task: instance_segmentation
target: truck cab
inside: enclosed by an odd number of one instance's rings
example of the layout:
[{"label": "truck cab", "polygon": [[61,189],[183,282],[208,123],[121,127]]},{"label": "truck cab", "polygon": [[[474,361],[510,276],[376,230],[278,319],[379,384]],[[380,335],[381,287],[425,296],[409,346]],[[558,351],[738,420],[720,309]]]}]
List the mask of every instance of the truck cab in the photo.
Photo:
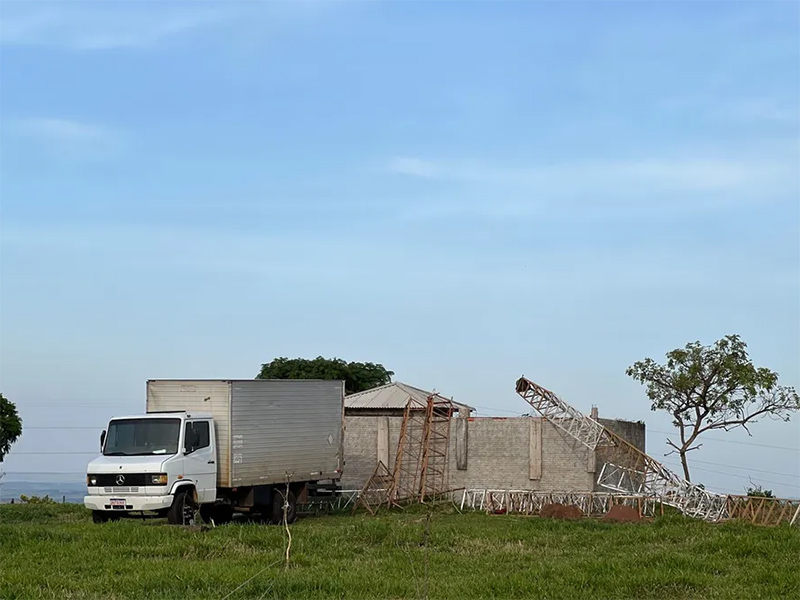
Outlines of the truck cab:
[{"label": "truck cab", "polygon": [[214,421],[211,414],[182,412],[177,411],[119,417],[111,420],[101,435],[101,455],[89,464],[87,470],[87,493],[83,504],[92,511],[95,523],[113,520],[130,513],[153,511],[174,524],[193,524],[195,510],[203,505],[214,504],[217,496],[217,453]]}]

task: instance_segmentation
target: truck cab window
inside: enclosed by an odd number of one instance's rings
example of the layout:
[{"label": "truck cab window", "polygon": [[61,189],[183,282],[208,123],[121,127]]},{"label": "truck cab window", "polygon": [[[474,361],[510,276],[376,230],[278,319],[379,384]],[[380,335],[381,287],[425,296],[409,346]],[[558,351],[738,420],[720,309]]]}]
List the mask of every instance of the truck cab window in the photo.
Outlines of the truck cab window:
[{"label": "truck cab window", "polygon": [[112,420],[109,425],[104,451],[105,456],[123,456],[172,455],[177,452],[180,427],[180,420],[172,418],[143,418],[139,419],[120,419]]},{"label": "truck cab window", "polygon": [[210,446],[210,430],[208,421],[198,421],[196,422],[187,422],[185,434],[185,452],[192,452]]}]

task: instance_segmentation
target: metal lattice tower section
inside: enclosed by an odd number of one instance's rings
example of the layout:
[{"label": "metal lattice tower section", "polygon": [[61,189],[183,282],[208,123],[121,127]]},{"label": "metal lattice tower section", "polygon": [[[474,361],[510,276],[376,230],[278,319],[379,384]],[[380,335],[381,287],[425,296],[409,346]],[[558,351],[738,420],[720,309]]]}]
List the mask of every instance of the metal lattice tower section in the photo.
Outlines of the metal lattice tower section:
[{"label": "metal lattice tower section", "polygon": [[388,494],[393,482],[393,478],[387,467],[383,463],[379,461],[372,475],[357,495],[357,500],[354,504],[353,508],[354,512],[359,505],[365,507],[370,513],[374,515],[376,511],[382,504],[386,503]]},{"label": "metal lattice tower section", "polygon": [[516,392],[546,419],[566,434],[600,456],[604,462],[597,480],[599,486],[624,494],[635,494],[659,498],[662,503],[676,508],[687,515],[709,521],[718,521],[727,518],[727,496],[710,492],[678,476],[654,459],[612,432],[593,419],[584,415],[550,391],[523,377],[516,382]]},{"label": "metal lattice tower section", "polygon": [[389,502],[394,503],[409,501],[423,502],[428,498],[433,498],[445,492],[448,482],[448,455],[450,423],[454,409],[450,401],[429,396],[424,407],[419,407],[411,398],[405,408],[393,473],[393,485],[388,495]]},{"label": "metal lattice tower section", "polygon": [[420,498],[423,502],[427,499],[434,499],[446,491],[449,482],[448,459],[449,440],[451,419],[454,410],[451,402],[439,400],[429,397],[427,401],[426,412],[426,431],[423,445],[422,464],[420,487]]},{"label": "metal lattice tower section", "polygon": [[413,400],[409,399],[404,412],[395,460],[393,474],[393,482],[387,498],[391,504],[416,498],[418,494],[421,472],[423,446],[425,434],[425,412],[415,405]]}]

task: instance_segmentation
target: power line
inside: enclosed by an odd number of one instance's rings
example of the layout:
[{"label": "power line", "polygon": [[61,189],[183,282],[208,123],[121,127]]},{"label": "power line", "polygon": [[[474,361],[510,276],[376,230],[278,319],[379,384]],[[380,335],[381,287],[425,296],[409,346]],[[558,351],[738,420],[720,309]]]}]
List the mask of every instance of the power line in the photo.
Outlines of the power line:
[{"label": "power line", "polygon": [[18,403],[18,409],[41,408],[63,408],[68,409],[74,407],[90,407],[114,410],[122,408],[129,405],[112,406],[100,403],[90,403],[80,402],[76,403],[71,402],[67,403],[55,403],[51,404],[47,403],[40,403],[28,404]]},{"label": "power line", "polygon": [[97,427],[83,426],[25,426],[24,429],[26,431],[33,429],[37,430],[48,429],[78,430],[87,430],[102,429],[102,426]]},{"label": "power line", "polygon": [[495,411],[507,413],[512,414],[519,416],[525,414],[518,411],[512,411],[504,409],[494,408],[476,405],[471,405],[475,408],[483,409],[489,411]]},{"label": "power line", "polygon": [[96,451],[84,451],[86,452],[78,451],[13,451],[9,454],[10,456],[17,455],[50,455],[54,454],[63,455],[88,455],[90,454],[95,455],[99,453]]},{"label": "power line", "polygon": [[[17,471],[3,471],[7,475],[85,475],[85,472],[47,472],[37,471],[33,472]],[[62,483],[60,482],[54,482],[57,483]]]},{"label": "power line", "polygon": [[[746,442],[731,440],[727,440],[720,438],[708,437],[704,437],[701,439],[729,443],[752,446],[791,451],[800,453],[800,448],[795,448],[762,444],[751,442]],[[651,433],[657,433],[667,435],[675,435],[677,432],[666,432],[650,429],[645,430]]]},{"label": "power line", "polygon": [[794,474],[790,474],[758,469],[739,465],[731,465],[695,459],[691,459],[691,463],[698,463],[736,469],[740,470],[764,473],[781,476],[796,478],[800,479],[800,474],[796,473]]},{"label": "power line", "polygon": [[[790,451],[800,453],[800,448],[796,448],[756,443],[754,442],[747,442],[711,437],[703,437],[703,441],[713,441],[766,448]],[[92,426],[26,426],[24,430],[60,429],[69,430],[93,430],[102,429],[102,425],[94,427]],[[527,414],[517,411],[473,405],[473,408],[478,408],[490,411],[495,411],[520,416]],[[677,432],[668,432],[646,428],[646,433],[653,433],[665,435],[675,435]]]},{"label": "power line", "polygon": [[[746,480],[751,480],[751,477],[710,469],[705,469],[701,467],[693,467],[692,470],[696,470],[728,476]],[[791,486],[797,484],[790,484],[786,482],[779,482],[757,478],[760,481],[764,483],[770,483],[770,484],[786,486],[787,485]],[[680,468],[681,465],[673,463],[666,463],[675,468]]]},{"label": "power line", "polygon": [[720,466],[728,468],[764,473],[788,477],[796,478],[800,479],[800,474],[789,474],[776,472],[741,466],[730,465],[699,460],[693,459],[692,458],[692,462],[694,462],[716,466]]}]

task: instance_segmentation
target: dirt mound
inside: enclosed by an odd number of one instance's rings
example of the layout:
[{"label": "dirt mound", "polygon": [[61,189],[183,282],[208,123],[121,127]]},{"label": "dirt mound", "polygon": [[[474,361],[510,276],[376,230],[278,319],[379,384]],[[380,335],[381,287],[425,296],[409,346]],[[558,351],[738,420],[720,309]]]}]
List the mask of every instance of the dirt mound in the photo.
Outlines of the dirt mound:
[{"label": "dirt mound", "polygon": [[624,505],[615,505],[603,516],[601,520],[607,522],[639,522],[643,520],[636,509],[630,506]]},{"label": "dirt mound", "polygon": [[539,515],[540,517],[566,520],[578,520],[584,517],[584,513],[579,507],[572,505],[564,505],[559,503],[545,504],[540,511]]}]

